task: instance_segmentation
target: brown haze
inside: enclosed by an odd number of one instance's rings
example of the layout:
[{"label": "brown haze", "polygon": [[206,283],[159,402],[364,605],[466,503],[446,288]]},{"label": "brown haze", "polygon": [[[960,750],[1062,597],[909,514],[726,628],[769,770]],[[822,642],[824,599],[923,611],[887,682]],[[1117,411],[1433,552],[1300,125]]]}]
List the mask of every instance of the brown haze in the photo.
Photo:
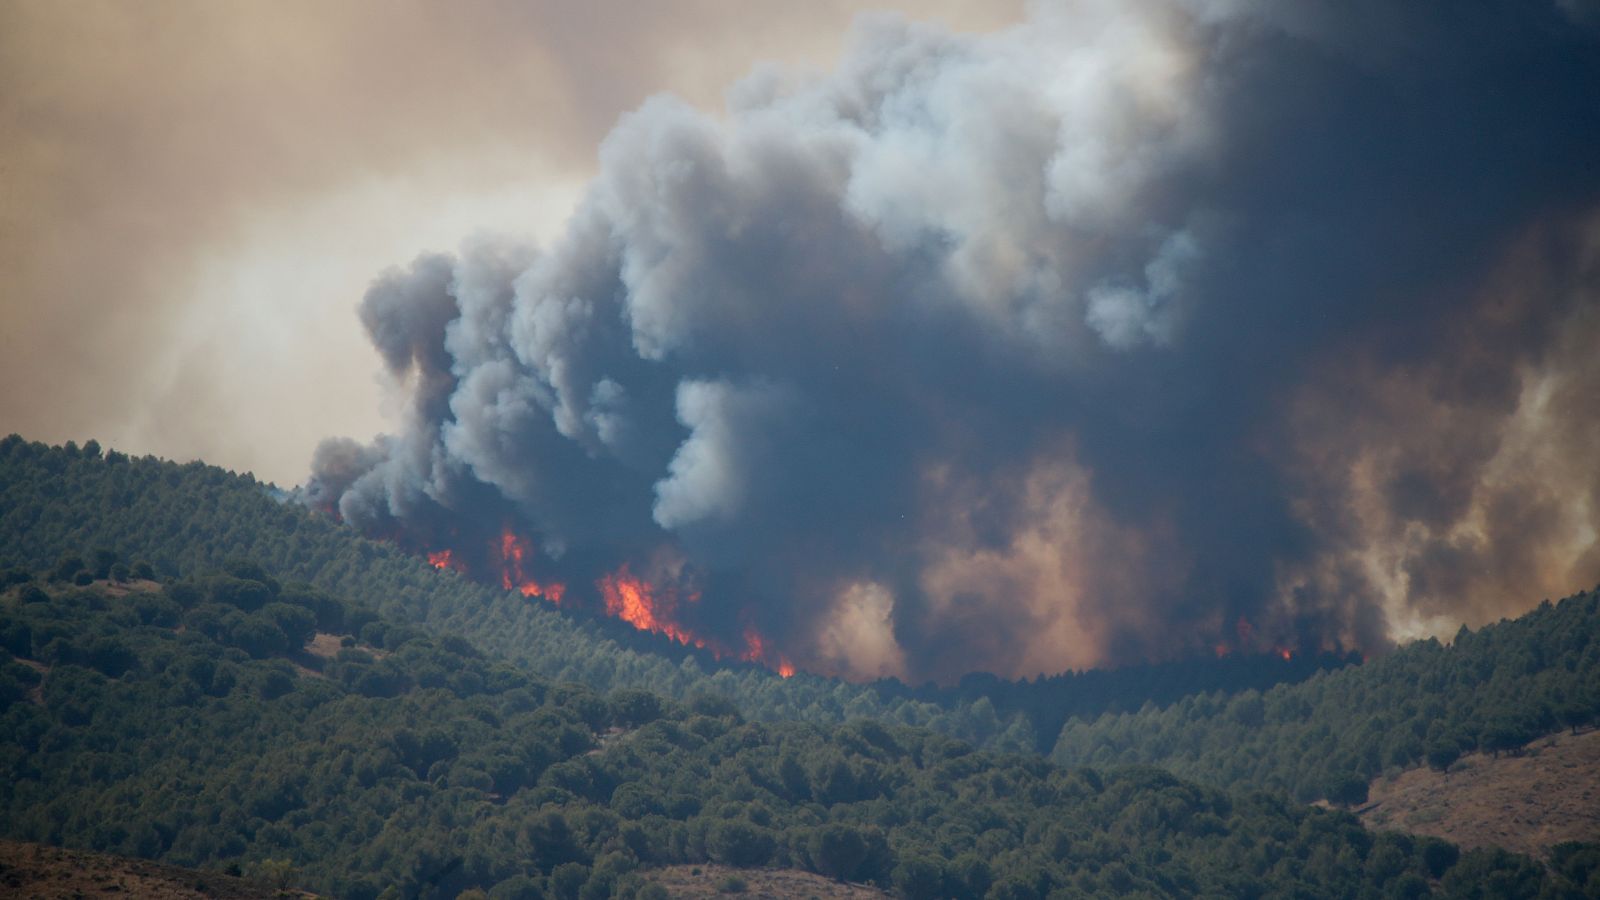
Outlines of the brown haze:
[{"label": "brown haze", "polygon": [[[1298,475],[1297,511],[1325,540],[1309,567],[1283,572],[1282,595],[1316,596],[1354,589],[1378,598],[1393,637],[1448,636],[1461,623],[1475,627],[1600,581],[1600,466],[1596,465],[1600,426],[1593,412],[1600,393],[1600,308],[1600,218],[1555,216],[1533,227],[1509,248],[1465,310],[1432,336],[1449,350],[1434,358],[1394,366],[1396,348],[1375,340],[1359,352],[1322,361],[1322,378],[1298,393],[1286,422]],[[1541,318],[1537,310],[1559,297],[1564,314]]]},{"label": "brown haze", "polygon": [[67,3],[22,1],[0,6],[0,431],[48,441],[95,438],[131,451],[206,460],[285,482],[299,481],[314,443],[329,433],[371,434],[382,426],[373,366],[354,308],[373,273],[426,247],[451,246],[482,227],[541,237],[557,229],[594,165],[596,146],[620,113],[663,90],[715,109],[725,86],[762,59],[812,67],[830,64],[859,8],[899,8],[965,28],[990,28],[1019,17],[1020,2],[755,2],[325,3],[221,4],[201,2]]},{"label": "brown haze", "polygon": [[[845,192],[827,140],[792,155],[793,121],[772,141],[756,112],[785,91],[780,78],[751,78],[720,125],[670,103],[651,104],[615,133],[618,116],[663,91],[718,111],[726,88],[763,61],[831,70],[862,7],[888,8],[982,32],[1020,18],[1022,1],[283,3],[11,1],[0,11],[0,430],[46,441],[85,439],[297,481],[322,437],[397,432],[395,443],[329,442],[315,463],[325,508],[448,559],[455,528],[517,549],[513,513],[547,552],[528,555],[608,611],[655,559],[719,574],[702,607],[728,645],[756,632],[807,669],[860,677],[952,678],[978,668],[1012,675],[1233,650],[1357,648],[1482,622],[1600,580],[1599,316],[1600,242],[1589,118],[1574,79],[1477,47],[1470,17],[1418,12],[1217,3],[1038,5],[1040,44],[1020,32],[976,51],[1004,75],[1016,51],[1077,64],[1062,83],[962,76],[936,121],[962,140],[867,141]],[[494,328],[493,303],[465,315],[451,278],[509,298],[529,263],[480,230],[542,240],[548,258],[588,273],[606,237],[631,227],[639,255],[690,237],[629,308],[644,325],[617,357],[652,369],[632,385],[644,400],[639,459],[627,508],[577,488],[610,485],[613,474],[563,433],[536,447],[494,413],[492,369],[460,390],[464,418],[443,419],[458,378],[441,323],[460,315],[487,344],[565,363],[565,348]],[[958,40],[872,28],[834,83],[866,97],[880,58],[922,59],[936,72]],[[974,327],[900,330],[888,315],[873,347],[854,346],[897,306],[902,268],[922,272]],[[744,162],[707,194],[661,189],[683,161]],[[683,372],[661,363],[686,322],[721,340]],[[798,240],[735,226],[785,203]],[[448,424],[462,484],[434,481],[431,463]],[[1296,41],[1310,34],[1339,67],[1321,71]],[[1388,77],[1410,87],[1376,105],[1364,88]],[[590,218],[565,221],[593,179]],[[795,485],[849,485],[819,499]],[[417,256],[467,245],[459,258]]]}]

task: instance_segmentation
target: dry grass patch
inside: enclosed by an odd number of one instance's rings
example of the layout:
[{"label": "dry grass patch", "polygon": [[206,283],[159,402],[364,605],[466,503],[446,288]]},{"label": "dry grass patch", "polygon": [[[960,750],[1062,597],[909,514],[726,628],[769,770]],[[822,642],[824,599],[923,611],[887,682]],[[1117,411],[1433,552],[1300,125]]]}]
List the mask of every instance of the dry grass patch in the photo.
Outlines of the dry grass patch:
[{"label": "dry grass patch", "polygon": [[153,900],[189,900],[193,898],[219,898],[225,900],[299,900],[315,896],[297,891],[288,891],[215,872],[187,869],[142,860],[12,841],[0,840],[0,896],[38,900],[93,897],[149,898]]},{"label": "dry grass patch", "polygon": [[674,866],[643,873],[647,880],[660,885],[674,898],[707,898],[763,900],[807,900],[812,897],[821,900],[878,900],[892,895],[878,889],[863,885],[837,882],[816,874],[793,869],[737,869],[721,865],[706,864],[694,866]]},{"label": "dry grass patch", "polygon": [[1515,754],[1502,754],[1498,759],[1482,753],[1465,756],[1445,774],[1426,768],[1412,769],[1393,777],[1372,782],[1368,807],[1359,814],[1368,827],[1397,830],[1439,837],[1467,847],[1496,847],[1541,857],[1549,847],[1565,841],[1600,841],[1600,729],[1574,735],[1565,733],[1539,738]]}]

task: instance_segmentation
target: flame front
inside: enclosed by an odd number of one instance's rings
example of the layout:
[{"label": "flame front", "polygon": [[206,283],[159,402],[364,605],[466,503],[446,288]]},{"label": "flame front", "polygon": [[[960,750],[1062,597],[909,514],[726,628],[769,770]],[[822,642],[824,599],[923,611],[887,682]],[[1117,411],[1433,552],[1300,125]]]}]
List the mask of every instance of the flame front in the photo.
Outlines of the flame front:
[{"label": "flame front", "polygon": [[[743,633],[744,650],[736,650],[730,643],[703,632],[689,624],[693,617],[687,615],[700,601],[699,591],[680,585],[675,574],[665,583],[638,576],[626,561],[594,583],[604,615],[621,620],[640,630],[662,635],[680,644],[705,650],[718,659],[736,659],[765,666],[786,678],[795,674],[797,668],[747,621]],[[428,563],[441,571],[446,569],[498,584],[505,590],[518,592],[525,597],[539,597],[561,606],[568,595],[565,583],[537,576],[532,571],[538,560],[534,543],[507,524],[498,535],[480,545],[485,549],[476,554],[456,547],[424,552]],[[591,607],[581,596],[576,602],[577,608]]]},{"label": "flame front", "polygon": [[[706,640],[695,636],[682,627],[678,620],[678,595],[676,591],[658,587],[633,575],[628,564],[624,563],[616,572],[602,577],[597,583],[607,615],[622,619],[638,629],[664,635],[684,645],[710,649]],[[690,591],[683,599],[690,603],[698,602],[699,595]]]},{"label": "flame front", "polygon": [[515,590],[526,597],[541,596],[559,606],[565,595],[565,585],[559,582],[549,581],[541,582],[528,575],[523,560],[532,553],[532,546],[528,540],[516,534],[510,527],[506,525],[497,541],[490,546],[491,557],[498,559],[501,585],[505,590]]},{"label": "flame front", "polygon": [[426,553],[427,561],[436,568],[442,570],[448,569],[454,571],[465,573],[466,569],[464,564],[455,559],[453,552],[447,549]]}]

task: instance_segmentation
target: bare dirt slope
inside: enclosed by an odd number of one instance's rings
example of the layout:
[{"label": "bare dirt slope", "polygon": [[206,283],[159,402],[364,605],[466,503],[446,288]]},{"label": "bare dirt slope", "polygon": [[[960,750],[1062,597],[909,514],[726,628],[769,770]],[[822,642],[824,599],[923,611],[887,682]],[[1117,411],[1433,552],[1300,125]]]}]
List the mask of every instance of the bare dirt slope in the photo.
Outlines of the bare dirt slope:
[{"label": "bare dirt slope", "polygon": [[[649,880],[661,885],[673,898],[718,898],[722,900],[769,900],[809,900],[880,900],[891,895],[860,884],[845,884],[803,871],[782,869],[738,869],[710,864],[698,866],[672,866],[646,874]],[[741,878],[745,886],[742,892],[734,893],[726,890],[729,877]]]},{"label": "bare dirt slope", "polygon": [[1360,815],[1368,827],[1398,830],[1440,837],[1467,847],[1495,846],[1540,857],[1547,848],[1564,841],[1600,841],[1600,729],[1573,735],[1566,733],[1541,738],[1527,745],[1520,754],[1502,754],[1498,760],[1482,753],[1465,756],[1445,775],[1427,768],[1413,769],[1390,779],[1379,779],[1370,786],[1369,805]]},{"label": "bare dirt slope", "polygon": [[224,900],[267,900],[271,898],[309,898],[313,896],[294,891],[279,891],[267,886],[218,873],[180,868],[141,860],[18,842],[0,840],[0,896],[33,900],[47,898],[124,897],[157,900],[188,900],[192,898],[220,898]]}]

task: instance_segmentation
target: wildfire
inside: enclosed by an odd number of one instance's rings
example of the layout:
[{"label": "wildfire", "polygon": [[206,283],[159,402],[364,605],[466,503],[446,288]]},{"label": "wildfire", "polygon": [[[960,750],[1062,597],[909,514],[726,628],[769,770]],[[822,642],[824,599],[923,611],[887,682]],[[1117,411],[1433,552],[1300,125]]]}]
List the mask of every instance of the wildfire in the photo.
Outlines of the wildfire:
[{"label": "wildfire", "polygon": [[524,567],[524,559],[532,553],[532,545],[508,526],[503,529],[498,541],[491,544],[491,557],[498,558],[501,584],[504,589],[517,591],[526,597],[540,596],[558,605],[562,602],[565,594],[565,585],[559,582],[547,581],[542,583],[529,576]]},{"label": "wildfire", "polygon": [[[797,670],[787,657],[777,652],[753,626],[747,625],[744,631],[744,648],[742,652],[716,637],[697,632],[685,622],[684,611],[700,600],[699,592],[669,583],[660,583],[635,575],[627,562],[594,583],[605,614],[626,622],[635,628],[664,636],[680,644],[704,650],[719,659],[733,658],[766,666],[787,679]],[[567,595],[565,583],[536,577],[531,570],[537,561],[534,542],[518,533],[508,524],[486,545],[484,554],[474,554],[454,548],[425,552],[426,560],[437,569],[449,570],[498,583],[505,590],[517,592],[526,597],[540,597],[560,606]],[[588,601],[579,597],[579,607]]]},{"label": "wildfire", "polygon": [[[669,589],[660,589],[633,575],[625,562],[616,572],[602,577],[597,584],[602,596],[607,615],[623,620],[641,630],[662,634],[684,645],[707,648],[707,642],[689,633],[675,621],[678,601],[677,593]],[[698,594],[690,593],[684,598],[689,602],[697,602]]]},{"label": "wildfire", "polygon": [[[795,667],[782,653],[774,654],[770,649],[767,642],[753,626],[747,626],[744,633],[746,651],[739,656],[742,661],[759,663],[774,668],[781,677],[789,679],[795,672]],[[776,663],[772,662],[775,655]]]},{"label": "wildfire", "polygon": [[[698,591],[639,577],[625,561],[609,574],[601,576],[594,584],[606,615],[628,623],[636,629],[661,635],[682,645],[704,650],[718,659],[733,658],[765,667],[788,679],[798,670],[788,657],[777,651],[755,626],[746,621],[742,636],[743,649],[735,649],[731,642],[699,632],[685,622],[684,611],[701,600]],[[540,597],[560,606],[566,597],[566,585],[557,581],[536,579],[529,570],[536,557],[534,543],[506,525],[498,536],[488,542],[486,557],[447,548],[424,553],[431,566],[481,578],[497,579],[502,588],[519,592],[523,597]],[[1213,644],[1213,651],[1218,660],[1239,653],[1263,652],[1253,625],[1243,615],[1234,623],[1232,635]],[[1296,655],[1292,648],[1272,645],[1270,653],[1288,662]],[[592,601],[579,596],[576,604],[582,608]]]},{"label": "wildfire", "polygon": [[1213,648],[1215,656],[1219,659],[1230,656],[1236,651],[1247,654],[1260,653],[1264,655],[1268,652],[1266,647],[1270,646],[1270,654],[1290,662],[1296,654],[1292,648],[1281,645],[1267,645],[1262,641],[1257,640],[1256,629],[1246,617],[1240,616],[1233,629],[1239,641],[1236,645],[1226,640],[1217,642]]},{"label": "wildfire", "polygon": [[706,650],[719,659],[737,655],[738,659],[767,666],[785,678],[794,676],[796,669],[787,657],[774,651],[755,628],[747,625],[743,634],[745,650],[736,654],[722,641],[696,634],[681,622],[680,604],[695,604],[701,599],[696,591],[681,591],[669,586],[657,585],[635,575],[625,562],[614,572],[601,578],[596,584],[602,598],[607,615],[623,620],[638,629],[663,635],[681,644]]},{"label": "wildfire", "polygon": [[465,565],[455,559],[452,550],[446,549],[427,553],[426,557],[429,563],[438,569],[443,570],[447,569],[465,573]]},{"label": "wildfire", "polygon": [[742,660],[749,661],[758,661],[764,658],[766,654],[766,642],[758,632],[752,628],[747,627],[744,634],[746,645],[746,652],[740,655]]},{"label": "wildfire", "polygon": [[513,576],[513,568],[519,575],[524,551],[518,538],[514,533],[508,529],[502,533],[499,543],[499,552],[502,570],[501,577],[503,589],[510,590],[515,586],[515,580]]}]

